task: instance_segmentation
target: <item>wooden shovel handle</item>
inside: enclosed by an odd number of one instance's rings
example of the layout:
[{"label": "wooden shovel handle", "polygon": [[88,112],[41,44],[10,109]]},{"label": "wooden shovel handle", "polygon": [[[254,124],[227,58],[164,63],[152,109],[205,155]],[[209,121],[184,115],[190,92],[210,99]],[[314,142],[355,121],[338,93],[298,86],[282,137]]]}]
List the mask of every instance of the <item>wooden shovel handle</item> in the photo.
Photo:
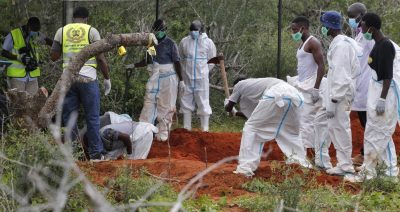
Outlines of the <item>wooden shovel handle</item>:
[{"label": "wooden shovel handle", "polygon": [[220,65],[221,73],[221,77],[223,81],[223,85],[226,99],[227,97],[228,99],[230,95],[229,90],[228,84],[227,77],[224,64],[224,57],[222,53],[221,52],[218,56]]}]

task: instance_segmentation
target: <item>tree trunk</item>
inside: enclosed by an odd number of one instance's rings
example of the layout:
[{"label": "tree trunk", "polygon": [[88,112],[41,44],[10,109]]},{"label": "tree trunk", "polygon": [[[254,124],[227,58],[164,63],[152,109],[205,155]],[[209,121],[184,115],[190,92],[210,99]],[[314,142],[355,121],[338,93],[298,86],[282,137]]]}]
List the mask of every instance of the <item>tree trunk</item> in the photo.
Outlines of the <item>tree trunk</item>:
[{"label": "tree trunk", "polygon": [[129,34],[107,35],[105,38],[89,45],[84,48],[74,57],[72,59],[68,66],[64,71],[61,77],[58,81],[51,95],[47,100],[45,104],[41,110],[39,114],[40,123],[40,127],[44,128],[47,127],[50,122],[51,118],[55,115],[57,111],[61,111],[63,103],[64,98],[66,94],[72,83],[76,81],[76,77],[78,73],[81,68],[88,59],[100,54],[111,50],[120,46],[149,46],[158,43],[153,33],[131,33]]}]

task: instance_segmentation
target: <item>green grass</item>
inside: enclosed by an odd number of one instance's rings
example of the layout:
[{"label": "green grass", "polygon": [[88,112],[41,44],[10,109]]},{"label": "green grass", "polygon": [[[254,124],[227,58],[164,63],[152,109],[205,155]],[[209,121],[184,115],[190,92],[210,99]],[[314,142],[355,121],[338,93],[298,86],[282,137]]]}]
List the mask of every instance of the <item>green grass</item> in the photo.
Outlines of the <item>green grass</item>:
[{"label": "green grass", "polygon": [[[183,202],[183,206],[186,211],[216,211],[229,210],[232,205],[252,211],[272,211],[278,208],[282,200],[285,206],[303,211],[398,211],[400,207],[400,183],[394,183],[392,179],[380,176],[375,179],[364,182],[361,186],[361,191],[357,194],[353,194],[345,190],[344,184],[334,188],[328,186],[317,184],[316,180],[305,176],[308,172],[304,169],[302,175],[296,175],[292,176],[295,171],[289,166],[278,163],[270,162],[274,173],[280,173],[280,176],[272,177],[268,180],[257,178],[248,181],[242,185],[243,189],[252,194],[240,196],[230,199],[221,196],[218,201],[207,195],[190,198]],[[1,142],[1,151],[6,157],[23,162],[40,170],[39,174],[43,175],[43,179],[48,181],[50,186],[57,188],[59,182],[55,179],[47,177],[46,173],[50,170],[59,177],[65,172],[58,166],[54,165],[54,161],[63,160],[57,145],[52,141],[52,137],[47,132],[31,133],[11,129]],[[97,187],[110,203],[116,206],[123,204],[134,204],[152,188],[157,187],[143,202],[148,203],[173,203],[177,198],[178,194],[173,185],[147,175],[145,170],[136,168],[121,167],[116,178],[106,180],[105,186]],[[47,199],[40,191],[35,190],[34,184],[26,177],[30,169],[6,160],[0,160],[2,167],[1,183],[14,189],[21,194],[28,191],[31,204],[36,205],[46,203]],[[68,199],[64,211],[81,211],[90,209],[90,202],[84,192],[84,187],[82,183],[78,183],[68,193]],[[244,121],[227,116],[222,123],[211,122],[211,129],[225,131],[241,129]],[[5,193],[0,192],[0,208],[10,212],[19,208],[18,203]],[[139,211],[168,211],[171,206],[149,206],[140,208]],[[69,146],[71,151],[75,147]]]},{"label": "green grass", "polygon": [[385,178],[379,178],[362,183],[362,191],[358,194],[352,194],[345,190],[343,186],[333,188],[329,186],[319,185],[314,181],[303,182],[299,176],[295,176],[280,183],[276,183],[257,178],[247,182],[241,186],[246,190],[256,194],[237,197],[233,202],[239,206],[245,208],[251,211],[271,211],[277,208],[282,199],[285,206],[292,208],[296,208],[301,211],[353,211],[357,209],[360,211],[398,211],[400,204],[400,184],[389,180]]},{"label": "green grass", "polygon": [[[106,186],[103,190],[107,191],[105,194],[108,200],[114,204],[127,204],[129,203],[134,204],[139,200],[152,188],[156,188],[153,193],[149,195],[147,199],[145,199],[144,203],[174,203],[178,197],[178,193],[174,189],[171,184],[163,182],[158,179],[145,175],[146,171],[145,169],[139,169],[122,168],[115,179],[110,179],[105,182]],[[204,195],[197,198],[184,201],[184,208],[188,211],[218,211],[226,205],[226,199],[223,198],[219,201],[214,201],[209,195]],[[168,211],[171,207],[153,206],[151,207],[140,207],[138,211]],[[134,175],[139,175],[136,177],[131,177]]]}]

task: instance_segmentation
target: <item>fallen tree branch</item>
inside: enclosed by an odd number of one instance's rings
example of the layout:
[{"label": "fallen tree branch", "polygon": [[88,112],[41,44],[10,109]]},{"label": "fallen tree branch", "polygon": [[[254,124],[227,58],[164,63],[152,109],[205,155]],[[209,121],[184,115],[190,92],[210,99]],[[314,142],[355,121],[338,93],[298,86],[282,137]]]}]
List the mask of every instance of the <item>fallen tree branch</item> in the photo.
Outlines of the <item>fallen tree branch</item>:
[{"label": "fallen tree branch", "polygon": [[64,98],[67,92],[74,80],[73,80],[81,68],[88,59],[100,54],[111,50],[122,45],[125,46],[149,46],[158,43],[153,33],[131,33],[129,34],[124,34],[110,35],[101,40],[91,44],[83,48],[77,55],[72,58],[70,63],[64,71],[57,83],[51,95],[47,100],[45,104],[41,110],[39,114],[40,123],[40,127],[44,128],[48,126],[50,120],[56,113],[56,112],[61,110]]}]

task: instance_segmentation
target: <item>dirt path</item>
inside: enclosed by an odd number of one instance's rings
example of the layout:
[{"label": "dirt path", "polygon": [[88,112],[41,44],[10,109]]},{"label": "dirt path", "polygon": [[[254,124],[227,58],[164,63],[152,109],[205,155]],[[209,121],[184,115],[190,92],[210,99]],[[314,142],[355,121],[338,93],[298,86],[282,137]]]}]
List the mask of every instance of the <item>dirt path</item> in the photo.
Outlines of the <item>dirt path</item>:
[{"label": "dirt path", "polygon": [[[156,176],[163,174],[168,178],[173,179],[172,183],[178,189],[182,188],[186,183],[198,173],[219,160],[230,156],[234,156],[238,154],[240,146],[241,133],[213,133],[189,132],[183,129],[177,129],[172,132],[170,141],[171,149],[171,164],[168,163],[168,144],[154,141],[149,156],[147,160],[138,160],[134,161],[122,160],[104,162],[93,164],[83,162],[79,162],[79,164],[87,174],[91,176],[94,183],[101,185],[109,178],[113,178],[117,175],[117,170],[124,167],[130,167],[135,168],[146,167],[149,173]],[[259,177],[279,181],[283,180],[285,177],[282,170],[286,170],[290,169],[289,175],[296,174],[303,175],[306,180],[316,179],[318,184],[336,187],[343,183],[342,178],[337,176],[331,176],[327,175],[323,172],[313,170],[305,172],[296,165],[285,165],[283,155],[275,141],[270,141],[264,147],[264,152],[272,147],[272,153],[262,160],[255,177]],[[233,197],[249,193],[241,188],[241,185],[249,180],[244,177],[233,174],[232,172],[236,167],[236,160],[222,165],[217,169],[206,175],[203,181],[203,186],[198,190],[198,194],[208,194],[215,198],[223,196]],[[356,114],[352,114],[353,151],[353,155],[359,154],[362,145],[363,131],[360,125]],[[400,130],[397,128],[394,137],[397,153],[399,153],[400,143]],[[359,188],[357,185],[345,184],[345,188],[353,192],[357,192]],[[336,161],[334,148],[331,147],[330,152],[333,160]]]}]

